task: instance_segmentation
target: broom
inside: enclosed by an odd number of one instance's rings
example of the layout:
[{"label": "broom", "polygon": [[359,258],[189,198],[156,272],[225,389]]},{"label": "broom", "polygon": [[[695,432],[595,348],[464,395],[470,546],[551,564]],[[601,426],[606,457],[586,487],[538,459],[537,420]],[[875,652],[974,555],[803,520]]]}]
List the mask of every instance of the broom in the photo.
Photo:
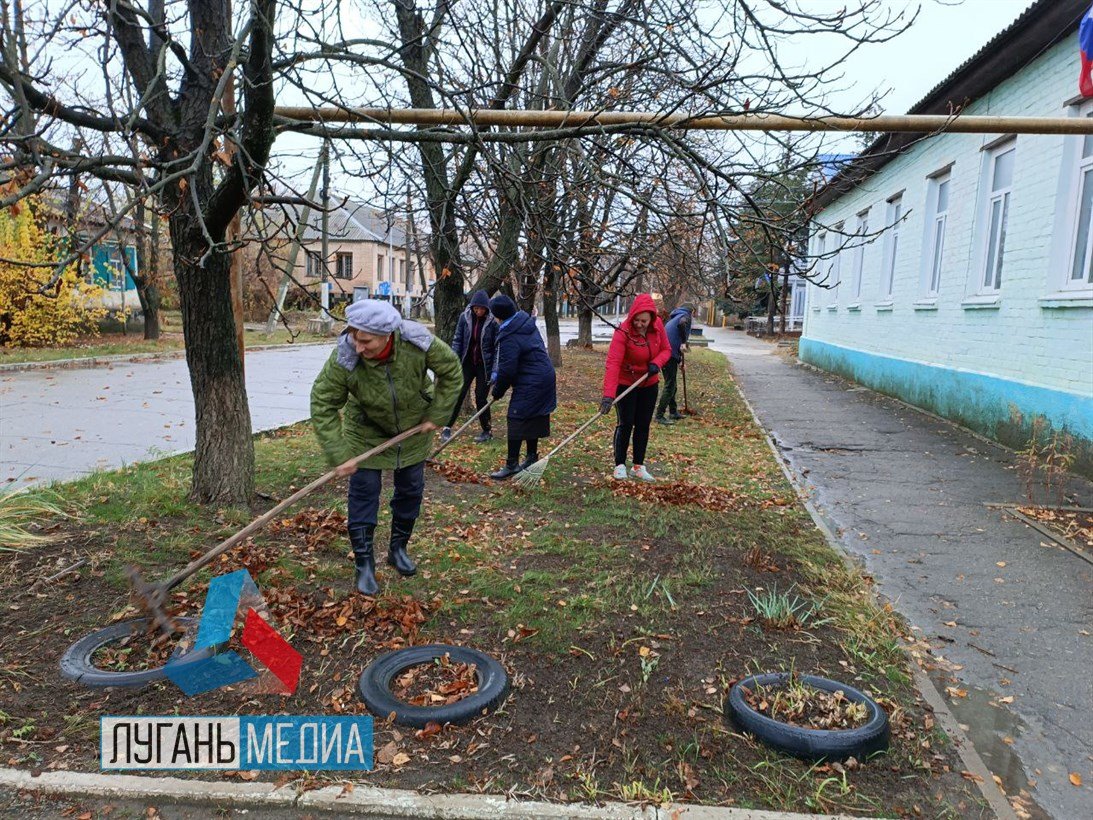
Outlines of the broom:
[{"label": "broom", "polygon": [[[584,423],[554,448],[544,457],[540,459],[519,473],[513,480],[522,487],[529,488],[538,484],[541,480],[549,464],[550,458],[579,435],[604,414],[597,412],[594,416]],[[614,399],[612,406],[617,405],[619,401],[645,381],[650,374],[646,373],[629,387],[621,394]]]},{"label": "broom", "polygon": [[498,400],[491,397],[482,408],[473,415],[461,426],[443,443],[429,456],[428,461],[432,461],[476,420]]}]

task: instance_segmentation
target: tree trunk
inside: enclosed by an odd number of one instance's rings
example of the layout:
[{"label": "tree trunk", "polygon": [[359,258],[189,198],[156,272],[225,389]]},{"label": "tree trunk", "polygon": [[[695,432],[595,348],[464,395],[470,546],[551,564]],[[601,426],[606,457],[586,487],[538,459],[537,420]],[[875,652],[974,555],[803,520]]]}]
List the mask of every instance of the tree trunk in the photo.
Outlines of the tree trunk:
[{"label": "tree trunk", "polygon": [[577,345],[584,347],[591,347],[592,343],[592,330],[593,312],[591,307],[587,304],[582,302],[579,308],[578,317],[578,326]]},{"label": "tree trunk", "polygon": [[208,247],[197,216],[186,204],[189,200],[183,197],[169,219],[174,251],[174,267],[179,290],[187,359],[195,405],[197,438],[190,499],[199,503],[237,504],[246,502],[253,492],[254,458],[251,422],[231,303],[229,254],[221,249],[212,249],[202,267],[200,262]]},{"label": "tree trunk", "polygon": [[517,259],[520,233],[523,227],[523,216],[512,204],[511,198],[502,190],[499,194],[499,228],[494,252],[490,258],[486,268],[476,285],[476,289],[484,289],[491,295],[499,289],[514,267]]},{"label": "tree trunk", "polygon": [[159,311],[160,297],[158,289],[158,216],[153,212],[152,232],[150,238],[146,228],[146,209],[143,199],[137,205],[136,213],[137,229],[137,275],[133,277],[135,282],[144,320],[144,340],[157,340],[160,336]]},{"label": "tree trunk", "polygon": [[557,368],[561,366],[562,360],[556,284],[558,276],[556,266],[548,262],[544,275],[543,292],[543,312],[546,329],[548,355],[553,365]]}]

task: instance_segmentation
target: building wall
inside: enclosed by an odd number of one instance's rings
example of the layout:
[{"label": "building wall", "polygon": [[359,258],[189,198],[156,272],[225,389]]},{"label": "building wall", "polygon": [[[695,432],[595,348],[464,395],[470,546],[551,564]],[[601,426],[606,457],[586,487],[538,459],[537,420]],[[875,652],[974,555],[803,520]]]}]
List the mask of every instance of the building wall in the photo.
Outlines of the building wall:
[{"label": "building wall", "polygon": [[[388,249],[388,245],[371,242],[341,242],[332,239],[328,244],[330,255],[328,265],[335,295],[342,289],[351,297],[355,287],[367,287],[371,296],[376,295],[379,281],[386,278]],[[396,280],[392,284],[392,295],[401,296],[408,294],[415,295],[420,289],[415,265],[411,267],[410,287],[406,288],[404,276],[399,276],[399,260],[405,260],[405,249],[394,246]],[[306,250],[321,254],[321,243],[315,241],[303,244],[297,258],[295,270],[297,281],[304,283],[314,283],[318,281],[316,277],[306,277]],[[350,253],[353,257],[352,265],[353,279],[343,279],[336,277],[338,253]],[[384,258],[385,276],[377,276],[377,266],[380,255]]]},{"label": "building wall", "polygon": [[[887,200],[902,190],[905,219],[901,224],[891,304],[881,297],[885,236],[874,237],[865,248],[861,296],[855,308],[849,295],[854,249],[842,252],[840,286],[833,292],[810,284],[800,358],[951,418],[1014,446],[1026,444],[1032,419],[1037,416],[1077,437],[1078,456],[1087,470],[1093,468],[1093,290],[1059,293],[1069,266],[1081,137],[1018,135],[1001,285],[996,298],[976,296],[984,263],[985,197],[984,167],[995,136],[948,134],[925,140],[822,210],[814,233],[843,221],[849,233],[859,213],[868,207],[871,231],[884,226]],[[1076,116],[1089,112],[1072,105],[1078,78],[1078,50],[1076,33],[966,109],[969,115]],[[924,299],[930,209],[928,178],[951,163],[950,200],[940,285],[934,302]]]}]

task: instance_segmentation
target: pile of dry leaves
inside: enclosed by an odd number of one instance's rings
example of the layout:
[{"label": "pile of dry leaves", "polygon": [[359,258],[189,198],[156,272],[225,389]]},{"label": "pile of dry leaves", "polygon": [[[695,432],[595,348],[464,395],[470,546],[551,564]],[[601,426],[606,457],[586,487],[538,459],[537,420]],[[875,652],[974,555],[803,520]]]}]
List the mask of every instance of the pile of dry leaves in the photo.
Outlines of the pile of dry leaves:
[{"label": "pile of dry leaves", "polygon": [[484,485],[493,485],[492,480],[472,469],[450,462],[429,462],[429,465],[434,472],[438,473],[448,481],[454,483],[470,483]]},{"label": "pile of dry leaves", "polygon": [[290,624],[302,637],[319,642],[348,633],[365,633],[376,646],[393,649],[413,644],[429,613],[438,605],[436,601],[423,603],[408,595],[370,598],[353,593],[341,599],[336,596],[333,588],[325,589],[325,595],[307,596],[290,587],[263,590],[265,600],[277,622]]},{"label": "pile of dry leaves", "polygon": [[303,535],[305,547],[311,550],[324,546],[346,532],[346,515],[334,509],[320,509],[307,507],[292,518],[287,518],[274,521],[269,526],[270,533],[285,532],[293,532]]},{"label": "pile of dry leaves", "polygon": [[862,726],[868,721],[869,711],[867,705],[850,701],[842,691],[830,692],[819,690],[795,679],[784,686],[773,687],[757,686],[751,689],[742,687],[744,699],[752,709],[773,719],[791,725],[811,729],[834,730],[850,729]]},{"label": "pile of dry leaves", "polygon": [[1047,507],[1036,507],[1030,506],[1017,508],[1020,513],[1041,523],[1053,530],[1085,547],[1093,549],[1093,513],[1082,509],[1071,510]]},{"label": "pile of dry leaves", "polygon": [[619,482],[611,482],[611,490],[615,495],[632,497],[644,502],[665,504],[677,506],[690,505],[717,512],[724,512],[736,509],[740,506],[741,496],[728,490],[721,488],[684,482],[659,483]]},{"label": "pile of dry leaves", "polygon": [[444,706],[458,701],[478,691],[476,668],[474,664],[460,663],[453,663],[446,653],[434,662],[412,666],[395,679],[392,692],[398,700],[416,706]]}]

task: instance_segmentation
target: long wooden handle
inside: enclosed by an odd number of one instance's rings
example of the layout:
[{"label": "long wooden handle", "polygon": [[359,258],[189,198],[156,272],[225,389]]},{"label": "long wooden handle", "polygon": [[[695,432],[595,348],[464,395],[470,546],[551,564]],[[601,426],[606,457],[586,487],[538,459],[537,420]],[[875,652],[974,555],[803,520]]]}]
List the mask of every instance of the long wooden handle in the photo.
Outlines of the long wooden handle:
[{"label": "long wooden handle", "polygon": [[[604,414],[597,412],[594,416],[584,423],[546,455],[543,459],[548,459],[578,436],[599,418]],[[611,405],[614,406],[624,397],[639,386],[644,381],[648,378],[649,374],[647,372],[631,385],[622,393],[615,398]]]},{"label": "long wooden handle", "polygon": [[[285,509],[324,485],[337,476],[337,471],[342,465],[328,472],[296,492],[203,555],[193,561],[177,574],[166,581],[161,587],[166,590],[170,590],[218,557],[260,529]],[[382,443],[345,463],[355,466],[362,461],[379,454],[424,431],[424,426],[419,424]]]},{"label": "long wooden handle", "polygon": [[449,439],[443,443],[431,454],[430,458],[435,458],[476,420],[498,400],[491,397],[484,406],[473,415],[449,437]]}]

